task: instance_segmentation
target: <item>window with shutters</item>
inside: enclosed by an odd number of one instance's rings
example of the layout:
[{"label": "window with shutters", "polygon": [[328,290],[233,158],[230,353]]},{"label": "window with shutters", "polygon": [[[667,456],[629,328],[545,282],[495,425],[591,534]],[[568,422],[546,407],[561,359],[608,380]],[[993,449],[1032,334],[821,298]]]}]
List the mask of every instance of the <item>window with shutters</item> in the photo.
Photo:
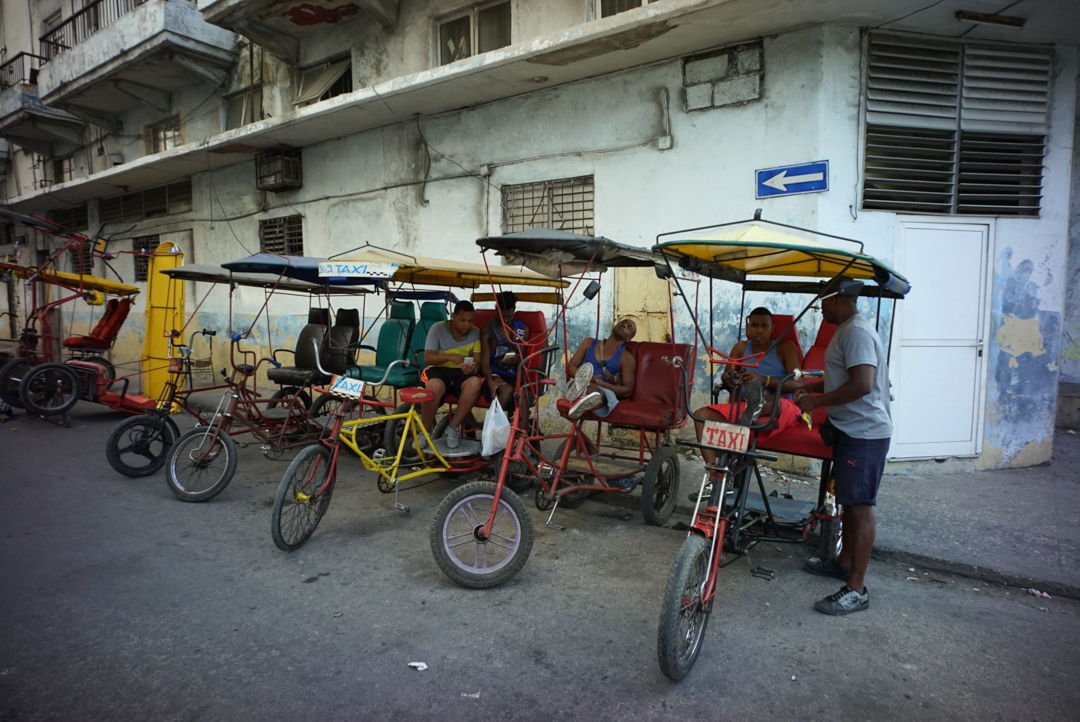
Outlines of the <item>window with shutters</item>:
[{"label": "window with shutters", "polygon": [[99,205],[100,221],[105,224],[138,222],[143,219],[190,212],[192,208],[192,191],[190,178],[175,183],[125,195],[102,200]]},{"label": "window with shutters", "polygon": [[966,42],[901,34],[873,33],[868,38],[867,58],[866,113],[862,208],[904,212],[1014,216],[1039,216],[1042,193],[1042,176],[1048,120],[1051,51],[1044,47]]},{"label": "window with shutters", "polygon": [[300,256],[304,255],[303,242],[302,215],[294,215],[283,217],[260,220],[260,247],[261,251],[275,254]]},{"label": "window with shutters", "polygon": [[133,250],[138,254],[133,256],[134,262],[134,278],[135,282],[147,282],[151,257],[151,255],[138,255],[141,254],[148,254],[156,249],[159,244],[159,235],[137,237],[132,239]]},{"label": "window with shutters", "polygon": [[521,231],[536,227],[544,227],[590,235],[594,235],[594,179],[592,175],[574,178],[507,186],[502,187],[502,200],[504,220],[504,232],[509,233]]},{"label": "window with shutters", "polygon": [[62,226],[68,229],[76,231],[86,231],[89,227],[88,210],[86,204],[82,204],[68,208],[50,211],[48,215],[49,219]]}]

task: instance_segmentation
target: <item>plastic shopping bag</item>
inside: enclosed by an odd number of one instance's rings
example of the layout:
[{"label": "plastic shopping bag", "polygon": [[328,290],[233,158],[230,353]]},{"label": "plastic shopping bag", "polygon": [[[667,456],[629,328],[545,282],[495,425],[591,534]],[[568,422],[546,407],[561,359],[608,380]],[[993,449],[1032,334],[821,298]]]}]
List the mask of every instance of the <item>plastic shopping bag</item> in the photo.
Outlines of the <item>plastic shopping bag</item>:
[{"label": "plastic shopping bag", "polygon": [[496,399],[487,410],[482,430],[482,456],[487,457],[493,456],[506,448],[509,439],[510,429],[510,424],[505,412]]}]

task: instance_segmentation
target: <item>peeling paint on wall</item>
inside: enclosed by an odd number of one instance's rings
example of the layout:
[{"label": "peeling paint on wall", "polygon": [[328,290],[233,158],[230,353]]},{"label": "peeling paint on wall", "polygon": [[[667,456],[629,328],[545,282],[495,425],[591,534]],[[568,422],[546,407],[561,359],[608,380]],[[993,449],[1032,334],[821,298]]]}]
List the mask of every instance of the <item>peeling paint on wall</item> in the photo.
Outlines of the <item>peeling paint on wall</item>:
[{"label": "peeling paint on wall", "polygon": [[1022,319],[1009,315],[1004,317],[1003,322],[997,333],[997,342],[1000,349],[1014,358],[1009,360],[1009,368],[1019,368],[1017,357],[1029,352],[1033,357],[1045,354],[1037,319]]}]

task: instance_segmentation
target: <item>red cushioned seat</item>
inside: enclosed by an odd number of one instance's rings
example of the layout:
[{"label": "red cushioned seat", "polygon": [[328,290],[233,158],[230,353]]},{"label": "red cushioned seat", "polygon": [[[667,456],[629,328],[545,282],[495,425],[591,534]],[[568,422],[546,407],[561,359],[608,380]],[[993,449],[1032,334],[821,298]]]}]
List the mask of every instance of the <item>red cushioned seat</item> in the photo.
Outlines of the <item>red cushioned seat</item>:
[{"label": "red cushioned seat", "polygon": [[[629,342],[624,353],[633,353],[637,362],[634,390],[630,399],[621,401],[610,414],[601,419],[589,411],[580,418],[589,421],[598,421],[614,425],[658,430],[677,429],[685,425],[687,418],[681,375],[677,368],[663,361],[664,357],[679,356],[690,373],[694,367],[694,349],[692,345],[649,342]],[[556,404],[557,411],[565,418],[571,405],[571,400],[559,399]]]},{"label": "red cushioned seat", "polygon": [[98,350],[107,350],[112,346],[133,304],[133,299],[127,298],[122,300],[112,299],[107,303],[105,311],[89,335],[83,336],[69,337],[63,341],[63,345],[68,348],[74,348]]}]

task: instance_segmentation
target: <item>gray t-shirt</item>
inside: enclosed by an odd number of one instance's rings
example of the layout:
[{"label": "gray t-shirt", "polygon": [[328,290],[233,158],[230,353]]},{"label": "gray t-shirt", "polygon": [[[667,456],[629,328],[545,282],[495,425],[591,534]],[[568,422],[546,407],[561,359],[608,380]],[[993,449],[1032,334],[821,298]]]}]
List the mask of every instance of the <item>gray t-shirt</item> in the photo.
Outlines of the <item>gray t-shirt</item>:
[{"label": "gray t-shirt", "polygon": [[824,391],[830,392],[842,386],[849,378],[848,369],[860,365],[871,365],[875,367],[874,382],[871,392],[851,403],[827,407],[828,416],[833,425],[851,437],[862,439],[882,439],[891,437],[893,430],[891,414],[889,380],[886,356],[879,336],[871,324],[861,314],[857,313],[849,319],[838,326],[825,354],[825,368]]}]

